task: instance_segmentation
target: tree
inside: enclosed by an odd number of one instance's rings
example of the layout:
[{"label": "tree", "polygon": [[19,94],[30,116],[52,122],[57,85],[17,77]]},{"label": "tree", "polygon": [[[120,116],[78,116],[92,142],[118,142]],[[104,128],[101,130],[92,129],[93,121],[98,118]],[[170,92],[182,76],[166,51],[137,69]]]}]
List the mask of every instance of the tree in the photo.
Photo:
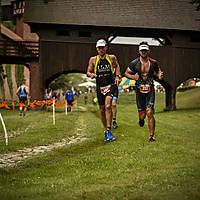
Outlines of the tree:
[{"label": "tree", "polygon": [[12,21],[3,21],[3,25],[9,29],[16,33],[16,25],[14,25]]},{"label": "tree", "polygon": [[200,0],[191,0],[190,4],[191,3],[192,4],[196,4],[197,8],[196,6],[196,9],[198,12],[200,9]]},{"label": "tree", "polygon": [[2,92],[4,96],[4,79],[6,78],[6,74],[4,74],[3,66],[1,64],[0,67],[0,89]]},{"label": "tree", "polygon": [[79,84],[87,81],[87,79],[83,74],[79,73],[70,73],[68,74],[62,74],[57,78],[54,80],[49,84],[49,88],[53,89],[51,90],[63,89],[63,90],[73,87],[78,87]]}]

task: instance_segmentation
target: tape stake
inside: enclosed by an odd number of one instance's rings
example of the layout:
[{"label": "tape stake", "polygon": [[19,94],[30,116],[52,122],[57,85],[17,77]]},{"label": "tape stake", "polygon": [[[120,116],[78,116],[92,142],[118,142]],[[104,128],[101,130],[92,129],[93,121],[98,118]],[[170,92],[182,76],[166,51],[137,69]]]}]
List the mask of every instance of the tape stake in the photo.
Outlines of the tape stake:
[{"label": "tape stake", "polygon": [[65,113],[67,116],[67,109],[68,103],[67,105],[67,101],[66,99],[65,108]]},{"label": "tape stake", "polygon": [[53,99],[53,125],[55,125],[55,99]]},{"label": "tape stake", "polygon": [[6,127],[2,116],[0,112],[0,117],[3,127],[5,135],[6,145],[8,145],[8,139]]}]

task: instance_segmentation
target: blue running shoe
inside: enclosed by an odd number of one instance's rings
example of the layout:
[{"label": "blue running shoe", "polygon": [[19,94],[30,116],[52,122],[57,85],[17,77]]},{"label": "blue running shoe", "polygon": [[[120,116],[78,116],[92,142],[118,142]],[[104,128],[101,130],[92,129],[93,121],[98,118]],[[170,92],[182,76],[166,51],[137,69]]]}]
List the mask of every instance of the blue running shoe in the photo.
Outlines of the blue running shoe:
[{"label": "blue running shoe", "polygon": [[105,140],[104,138],[105,142],[108,141],[109,141],[108,134],[108,132],[106,131],[104,132],[105,136]]},{"label": "blue running shoe", "polygon": [[115,140],[115,138],[112,134],[111,130],[107,130],[108,135],[108,139],[111,141]]},{"label": "blue running shoe", "polygon": [[116,128],[118,127],[118,123],[117,125],[116,121],[113,121],[113,127]]}]

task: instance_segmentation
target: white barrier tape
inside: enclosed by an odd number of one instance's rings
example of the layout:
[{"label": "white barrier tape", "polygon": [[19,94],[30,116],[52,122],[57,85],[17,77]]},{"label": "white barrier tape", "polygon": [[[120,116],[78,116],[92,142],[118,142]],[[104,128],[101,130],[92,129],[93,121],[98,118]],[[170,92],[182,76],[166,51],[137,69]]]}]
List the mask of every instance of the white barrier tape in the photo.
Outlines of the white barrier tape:
[{"label": "white barrier tape", "polygon": [[0,112],[0,118],[2,122],[3,127],[5,135],[6,145],[8,145],[8,139],[6,127],[2,116]]},{"label": "white barrier tape", "polygon": [[55,125],[55,99],[53,99],[53,125]]}]

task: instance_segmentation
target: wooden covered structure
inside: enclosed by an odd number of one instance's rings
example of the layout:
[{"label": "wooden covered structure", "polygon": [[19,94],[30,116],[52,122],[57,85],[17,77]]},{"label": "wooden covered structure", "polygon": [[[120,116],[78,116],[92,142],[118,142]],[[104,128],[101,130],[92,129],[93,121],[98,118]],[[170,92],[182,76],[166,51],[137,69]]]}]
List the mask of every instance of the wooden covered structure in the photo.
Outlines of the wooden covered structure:
[{"label": "wooden covered structure", "polygon": [[[182,82],[193,77],[200,77],[200,68],[199,64],[200,50],[200,14],[188,0],[162,0],[158,1],[152,0],[144,1],[146,0],[108,0],[99,1],[97,0],[58,0],[54,1],[34,0],[26,0],[24,17],[24,21],[30,25],[33,32],[37,32],[40,37],[40,64],[32,75],[33,79],[38,81],[30,84],[38,90],[37,94],[30,94],[36,98],[43,98],[44,90],[49,81],[64,72],[86,72],[89,57],[96,54],[95,43],[97,39],[104,38],[111,41],[118,36],[141,37],[148,37],[155,38],[161,42],[160,37],[165,41],[161,47],[151,47],[151,53],[154,58],[160,61],[160,64],[165,74],[162,83],[166,90],[166,110],[172,110],[176,109],[176,103],[175,99],[176,93],[176,87]],[[117,55],[123,74],[129,62],[137,56],[137,46],[131,45],[126,45],[110,44],[109,53]]]}]

